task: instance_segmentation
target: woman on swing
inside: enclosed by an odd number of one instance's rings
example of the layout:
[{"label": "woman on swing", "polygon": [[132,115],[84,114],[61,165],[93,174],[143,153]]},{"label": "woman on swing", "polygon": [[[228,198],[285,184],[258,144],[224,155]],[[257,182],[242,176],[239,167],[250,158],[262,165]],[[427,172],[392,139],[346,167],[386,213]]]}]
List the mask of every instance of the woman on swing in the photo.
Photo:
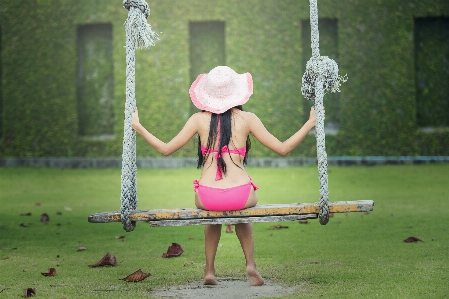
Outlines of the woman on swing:
[{"label": "woman on swing", "polygon": [[[191,86],[189,91],[191,99],[195,106],[202,111],[192,115],[177,136],[167,143],[163,142],[150,133],[139,123],[137,107],[133,115],[132,126],[152,147],[165,156],[169,156],[190,141],[194,135],[198,133],[198,168],[204,167],[200,179],[194,181],[195,203],[197,208],[206,210],[219,211],[239,210],[255,206],[257,202],[256,190],[258,189],[244,169],[246,162],[246,157],[250,148],[249,134],[253,135],[258,141],[273,151],[284,156],[299,145],[316,123],[315,112],[312,106],[309,118],[302,128],[284,142],[280,142],[277,138],[270,134],[256,115],[242,110],[242,105],[246,103],[253,92],[253,81],[250,73],[239,74],[227,66],[217,66],[207,74],[200,74]],[[242,247],[246,261],[246,270],[251,286],[263,285],[264,281],[257,270],[254,255],[252,223],[235,224],[235,230]],[[206,260],[204,284],[209,285],[218,284],[215,275],[214,262],[222,228],[222,225],[205,225],[205,250]]]}]

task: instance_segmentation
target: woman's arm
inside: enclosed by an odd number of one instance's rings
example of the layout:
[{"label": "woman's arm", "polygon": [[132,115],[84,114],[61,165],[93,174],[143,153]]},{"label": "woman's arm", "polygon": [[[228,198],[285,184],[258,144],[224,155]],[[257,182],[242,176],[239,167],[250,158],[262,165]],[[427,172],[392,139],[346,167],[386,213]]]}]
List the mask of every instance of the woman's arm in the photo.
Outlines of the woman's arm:
[{"label": "woman's arm", "polygon": [[195,114],[191,116],[182,129],[168,144],[160,140],[145,129],[140,123],[138,115],[137,107],[133,114],[132,121],[132,125],[133,129],[143,137],[152,147],[165,156],[169,156],[183,146],[197,133],[198,129],[197,123],[197,118]]},{"label": "woman's arm", "polygon": [[266,129],[261,121],[255,114],[251,114],[251,119],[249,122],[250,127],[250,131],[256,139],[268,148],[273,151],[283,156],[287,155],[291,151],[302,142],[302,141],[308,133],[316,124],[316,120],[315,111],[313,106],[310,111],[310,115],[308,120],[302,127],[302,128],[284,142],[280,141],[275,137]]}]

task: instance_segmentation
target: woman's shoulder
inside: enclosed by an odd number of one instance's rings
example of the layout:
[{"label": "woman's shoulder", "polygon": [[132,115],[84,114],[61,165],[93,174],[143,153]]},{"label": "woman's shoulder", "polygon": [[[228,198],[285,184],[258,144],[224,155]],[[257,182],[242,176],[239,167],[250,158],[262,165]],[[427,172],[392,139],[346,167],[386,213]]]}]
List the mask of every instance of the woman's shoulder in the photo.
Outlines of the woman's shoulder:
[{"label": "woman's shoulder", "polygon": [[239,116],[243,118],[246,122],[250,122],[255,120],[258,119],[258,118],[255,113],[246,111],[242,111],[242,110],[235,109],[236,111],[235,113]]},{"label": "woman's shoulder", "polygon": [[211,116],[211,113],[209,112],[197,112],[191,115],[193,116],[189,117],[194,120],[199,120],[201,121],[206,120],[210,120]]}]

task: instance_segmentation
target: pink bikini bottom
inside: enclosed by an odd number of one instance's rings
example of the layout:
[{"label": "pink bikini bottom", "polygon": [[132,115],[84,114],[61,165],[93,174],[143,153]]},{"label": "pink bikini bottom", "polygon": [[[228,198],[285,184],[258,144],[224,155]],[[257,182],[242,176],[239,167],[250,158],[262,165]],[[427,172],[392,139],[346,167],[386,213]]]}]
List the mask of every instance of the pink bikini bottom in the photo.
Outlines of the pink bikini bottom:
[{"label": "pink bikini bottom", "polygon": [[255,190],[259,189],[252,181],[246,184],[234,187],[228,188],[217,188],[205,186],[199,184],[198,179],[193,182],[194,186],[194,191],[197,192],[202,203],[206,210],[213,211],[225,211],[240,210],[244,208],[249,196],[252,187]]}]

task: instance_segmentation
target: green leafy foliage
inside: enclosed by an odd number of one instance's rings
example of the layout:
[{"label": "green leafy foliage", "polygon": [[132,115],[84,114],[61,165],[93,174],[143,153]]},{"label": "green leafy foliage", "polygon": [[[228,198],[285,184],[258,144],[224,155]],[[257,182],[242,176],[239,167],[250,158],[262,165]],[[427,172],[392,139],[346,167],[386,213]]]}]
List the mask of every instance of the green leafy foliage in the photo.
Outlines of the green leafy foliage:
[{"label": "green leafy foliage", "polygon": [[[31,157],[56,156],[120,156],[122,151],[123,115],[125,96],[125,34],[123,24],[128,13],[119,2],[106,0],[28,1],[4,0],[0,5],[2,88],[0,156]],[[433,71],[443,56],[437,31],[424,32],[428,44],[424,58],[431,62],[427,70],[415,68],[419,60],[415,55],[415,19],[432,17],[444,19],[449,17],[449,2],[445,0],[376,1],[356,0],[341,1],[321,0],[319,6],[322,54],[338,60],[341,75],[347,74],[349,79],[341,88],[341,94],[325,96],[327,121],[339,121],[339,134],[326,137],[328,155],[449,155],[446,128],[434,133],[420,133],[421,120],[420,111],[429,111],[420,94],[430,88],[433,94],[448,94],[441,84],[432,86],[448,75]],[[240,73],[249,71],[254,77],[254,94],[244,108],[257,114],[270,132],[283,141],[300,128],[307,117],[310,104],[302,97],[300,89],[304,63],[310,55],[305,28],[309,15],[309,2],[305,0],[249,0],[243,1],[155,0],[149,2],[152,11],[148,21],[161,38],[154,47],[136,52],[136,94],[141,122],[161,140],[168,141],[178,133],[192,112],[188,89],[198,72],[205,72],[191,62],[190,24],[199,22],[224,23],[224,54],[216,59],[224,62]],[[102,76],[91,86],[114,86],[108,113],[86,105],[78,97],[77,67],[79,60],[77,48],[77,28],[81,25],[110,24],[112,28],[111,70],[112,78]],[[290,156],[316,156],[315,139],[310,135]],[[433,111],[431,126],[447,127],[447,108]],[[138,137],[138,156],[147,157],[160,155]],[[254,140],[251,155],[261,157],[275,155]],[[173,155],[181,157],[195,156],[195,141]],[[105,141],[84,137],[111,133],[115,136]],[[423,73],[426,77],[426,89],[418,89],[416,81]],[[93,115],[84,117],[80,105]],[[337,28],[327,26],[329,21],[337,23]],[[441,56],[428,58],[433,52]],[[106,58],[93,56],[92,61]],[[102,88],[87,93],[94,95]]]}]

